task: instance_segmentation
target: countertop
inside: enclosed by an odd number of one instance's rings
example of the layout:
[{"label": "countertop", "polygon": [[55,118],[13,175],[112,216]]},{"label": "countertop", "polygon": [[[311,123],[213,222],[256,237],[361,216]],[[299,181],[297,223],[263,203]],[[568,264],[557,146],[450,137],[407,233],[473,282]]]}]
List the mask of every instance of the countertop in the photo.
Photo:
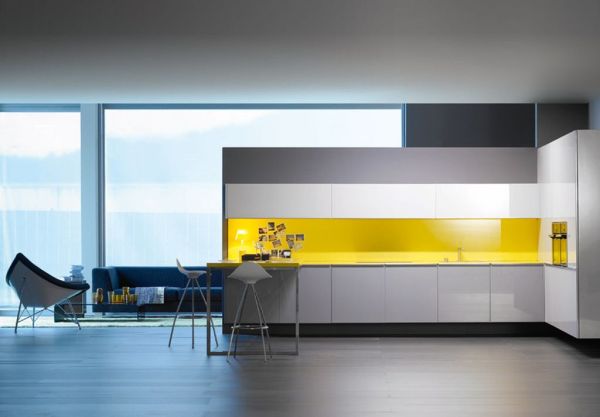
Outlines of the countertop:
[{"label": "countertop", "polygon": [[[576,270],[575,266],[562,266],[554,265],[542,262],[526,261],[464,261],[460,262],[456,261],[443,262],[412,262],[408,261],[404,262],[366,261],[306,261],[284,260],[271,261],[258,262],[267,268],[286,268],[321,266],[361,267],[394,266],[439,266],[443,267],[462,266],[540,266],[544,265],[564,269]],[[222,260],[222,261],[207,263],[210,268],[229,268],[241,265],[239,261],[232,261]]]},{"label": "countertop", "polygon": [[536,266],[545,264],[543,262],[521,261],[488,261],[490,262],[478,261],[452,262],[374,262],[369,261],[359,262],[361,261],[353,262],[344,261],[342,262],[329,261],[331,262],[300,262],[301,266],[355,266],[418,266],[477,266],[500,265],[517,265],[524,266],[531,265]]}]

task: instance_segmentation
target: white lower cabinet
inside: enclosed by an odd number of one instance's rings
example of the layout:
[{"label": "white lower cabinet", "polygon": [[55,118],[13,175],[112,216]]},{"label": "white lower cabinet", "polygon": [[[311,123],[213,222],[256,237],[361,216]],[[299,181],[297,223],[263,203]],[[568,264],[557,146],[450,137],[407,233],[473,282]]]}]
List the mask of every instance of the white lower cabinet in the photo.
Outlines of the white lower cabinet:
[{"label": "white lower cabinet", "polygon": [[437,266],[427,266],[386,266],[385,271],[385,322],[407,323],[428,322],[437,322]]},{"label": "white lower cabinet", "polygon": [[302,266],[299,273],[299,317],[301,323],[331,323],[332,315],[332,287],[331,268],[328,264],[327,266]]},{"label": "white lower cabinet", "polygon": [[579,337],[578,308],[577,274],[575,270],[562,267],[544,266],[545,296],[545,321],[555,327],[575,337]]},{"label": "white lower cabinet", "polygon": [[348,267],[341,266],[332,268],[332,322],[337,323],[381,323],[385,321],[385,309],[384,305],[385,287],[384,266]]},{"label": "white lower cabinet", "polygon": [[518,266],[514,265],[492,265],[491,270],[491,322],[544,322],[544,286],[543,267],[539,265]]},{"label": "white lower cabinet", "polygon": [[[336,266],[302,266],[299,273],[299,315],[301,323],[384,323],[487,322],[541,322],[545,320],[572,335],[577,329],[576,281],[574,271],[550,267],[544,288],[544,267],[537,265],[411,265]],[[291,275],[288,280],[283,276],[269,284],[279,283],[279,287],[273,288],[265,283],[261,291],[273,322],[291,323],[294,319],[295,289]],[[226,286],[226,299],[238,295],[239,289],[234,285]],[[226,322],[231,321],[232,307],[226,302]]]},{"label": "white lower cabinet", "polygon": [[490,322],[490,266],[439,266],[438,271],[438,322]]}]

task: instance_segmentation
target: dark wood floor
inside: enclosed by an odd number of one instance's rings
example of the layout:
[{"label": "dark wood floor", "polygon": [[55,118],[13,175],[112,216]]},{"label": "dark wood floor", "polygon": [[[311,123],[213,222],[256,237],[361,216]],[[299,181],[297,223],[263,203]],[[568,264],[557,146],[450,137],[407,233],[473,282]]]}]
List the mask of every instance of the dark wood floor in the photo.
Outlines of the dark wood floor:
[{"label": "dark wood floor", "polygon": [[23,329],[17,337],[8,329],[0,329],[0,416],[170,416],[275,416],[279,417],[312,416],[458,416],[463,417],[526,416],[600,416],[600,350],[593,346],[582,349],[566,341],[553,338],[375,338],[302,339],[300,357],[279,357],[266,364],[256,358],[243,357],[229,365],[223,357],[206,358],[202,341],[191,351],[189,329],[178,329],[174,347],[167,349],[168,328],[94,329],[79,331],[68,329]]}]

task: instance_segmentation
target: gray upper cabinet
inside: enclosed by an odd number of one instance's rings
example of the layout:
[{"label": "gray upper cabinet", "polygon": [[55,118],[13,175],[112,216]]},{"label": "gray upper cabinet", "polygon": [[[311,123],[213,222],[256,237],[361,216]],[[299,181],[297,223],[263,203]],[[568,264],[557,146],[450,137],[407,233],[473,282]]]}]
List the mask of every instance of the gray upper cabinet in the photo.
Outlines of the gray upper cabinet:
[{"label": "gray upper cabinet", "polygon": [[490,266],[444,266],[440,265],[438,269],[438,316],[439,322],[490,322]]},{"label": "gray upper cabinet", "polygon": [[491,322],[544,322],[544,284],[543,265],[492,265],[491,270]]},{"label": "gray upper cabinet", "polygon": [[385,321],[385,312],[384,301],[385,291],[383,266],[347,267],[332,267],[332,322],[337,323],[381,323]]},{"label": "gray upper cabinet", "polygon": [[386,266],[385,271],[385,321],[401,323],[437,322],[437,265],[429,266]]}]

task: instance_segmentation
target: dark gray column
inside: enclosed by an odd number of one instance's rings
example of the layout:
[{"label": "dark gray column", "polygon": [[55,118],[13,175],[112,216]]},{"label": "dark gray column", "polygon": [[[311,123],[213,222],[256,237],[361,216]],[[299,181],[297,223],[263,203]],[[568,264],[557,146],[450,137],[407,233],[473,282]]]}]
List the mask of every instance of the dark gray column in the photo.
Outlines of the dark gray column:
[{"label": "dark gray column", "polygon": [[581,104],[537,104],[537,146],[539,147],[551,142],[556,139],[575,130],[584,130],[589,128],[589,124],[588,103]]}]

